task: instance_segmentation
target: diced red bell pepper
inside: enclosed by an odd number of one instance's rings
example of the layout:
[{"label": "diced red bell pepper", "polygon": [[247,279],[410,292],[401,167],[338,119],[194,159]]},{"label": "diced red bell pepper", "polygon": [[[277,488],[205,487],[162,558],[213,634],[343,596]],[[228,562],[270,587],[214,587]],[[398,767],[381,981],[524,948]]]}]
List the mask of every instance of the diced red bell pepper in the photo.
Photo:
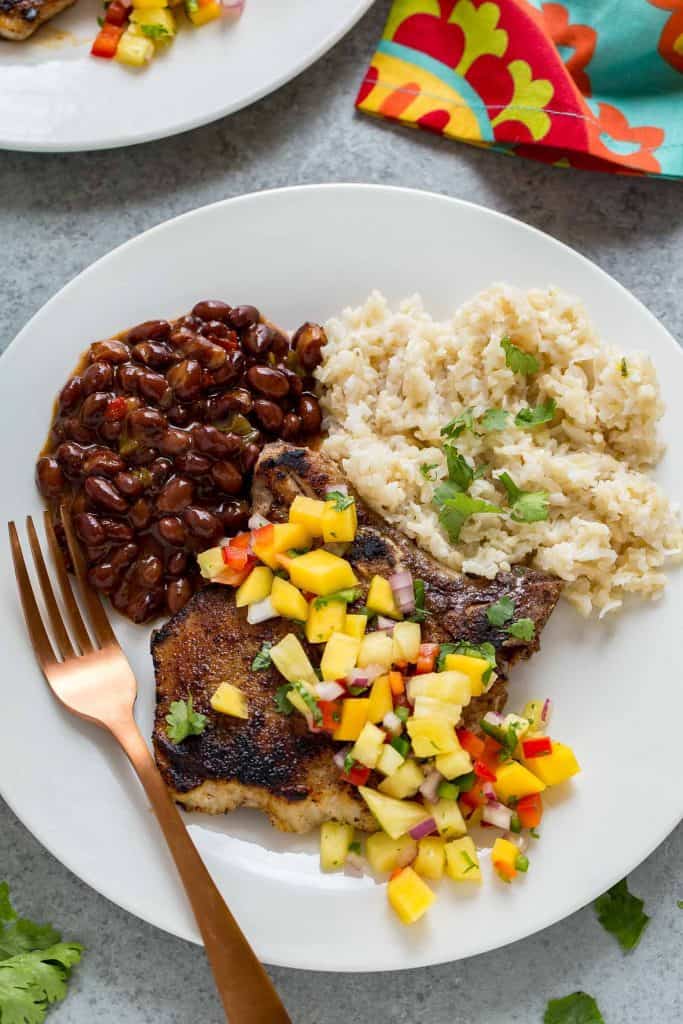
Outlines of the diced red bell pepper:
[{"label": "diced red bell pepper", "polygon": [[530,759],[552,754],[552,742],[550,737],[543,736],[526,739],[522,741],[522,750],[525,758]]},{"label": "diced red bell pepper", "polygon": [[109,422],[118,421],[124,419],[128,411],[128,405],[126,399],[122,396],[117,396],[109,401],[104,411],[104,419]]},{"label": "diced red bell pepper", "polygon": [[428,643],[420,645],[417,663],[416,664],[416,674],[425,674],[433,671],[439,652],[440,644]]},{"label": "diced red bell pepper", "polygon": [[519,816],[521,827],[531,829],[536,828],[541,822],[543,811],[543,807],[540,794],[531,794],[519,799],[516,807],[516,811]]},{"label": "diced red bell pepper", "polygon": [[249,548],[251,544],[252,536],[250,532],[244,532],[239,534],[238,534],[230,539],[230,546],[237,548]]},{"label": "diced red bell pepper", "polygon": [[490,768],[494,773],[500,762],[499,754],[502,749],[502,745],[490,736],[486,735],[483,739],[484,748],[481,755],[480,760]]},{"label": "diced red bell pepper", "polygon": [[242,570],[237,570],[227,566],[219,574],[212,578],[211,582],[236,587],[240,585],[247,577],[251,570],[250,566]]},{"label": "diced red bell pepper", "polygon": [[256,561],[247,548],[234,546],[233,543],[222,547],[221,551],[224,564],[230,568],[238,572],[253,567]]},{"label": "diced red bell pepper", "polygon": [[321,728],[325,731],[334,732],[339,726],[341,718],[341,705],[339,701],[325,701],[319,700],[318,707],[322,715],[322,719]]},{"label": "diced red bell pepper", "polygon": [[130,12],[132,8],[132,2],[126,3],[125,0],[112,0],[106,10],[104,17],[105,24],[112,24],[118,26],[124,26],[128,20]]},{"label": "diced red bell pepper", "polygon": [[473,758],[480,758],[484,752],[485,746],[483,741],[471,731],[464,728],[456,729],[456,734],[462,748]]},{"label": "diced red bell pepper", "polygon": [[404,693],[405,689],[405,684],[401,672],[391,671],[389,674],[389,683],[391,692],[394,696],[398,696]]},{"label": "diced red bell pepper", "polygon": [[468,791],[461,793],[458,803],[471,812],[475,810],[484,803],[484,799],[482,791],[482,786],[481,782],[476,782]]},{"label": "diced red bell pepper", "polygon": [[258,544],[264,546],[269,546],[272,542],[274,531],[274,524],[268,524],[257,529],[252,532],[252,539],[254,544]]},{"label": "diced red bell pepper", "polygon": [[106,59],[110,59],[114,58],[120,40],[124,30],[123,27],[107,23],[103,26],[95,39],[91,48],[91,55]]},{"label": "diced red bell pepper", "polygon": [[365,785],[370,774],[370,769],[360,764],[355,763],[349,772],[345,772],[341,775],[341,779],[353,785],[358,786]]},{"label": "diced red bell pepper", "polygon": [[473,770],[477,777],[485,781],[495,782],[497,778],[496,774],[481,760],[475,760],[473,766]]}]

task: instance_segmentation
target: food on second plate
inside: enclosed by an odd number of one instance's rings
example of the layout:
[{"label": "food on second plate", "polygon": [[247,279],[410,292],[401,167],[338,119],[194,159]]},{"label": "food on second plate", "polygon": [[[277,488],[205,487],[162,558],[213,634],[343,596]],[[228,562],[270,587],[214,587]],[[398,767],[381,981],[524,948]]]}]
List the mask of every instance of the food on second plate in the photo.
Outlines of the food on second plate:
[{"label": "food on second plate", "polygon": [[553,573],[565,582],[563,594],[581,613],[606,613],[621,607],[628,596],[657,597],[665,586],[664,566],[683,551],[683,535],[677,509],[648,474],[663,453],[656,427],[663,411],[654,365],[645,353],[625,353],[600,339],[581,304],[554,289],[523,291],[503,284],[485,290],[460,307],[449,321],[435,322],[418,297],[408,298],[395,309],[376,291],[361,307],[348,310],[325,326],[329,340],[316,376],[330,434],[323,449],[338,461],[363,499],[440,561],[460,571],[489,577],[523,563]]},{"label": "food on second plate", "polygon": [[73,4],[76,0],[0,0],[0,38],[18,41],[26,40],[44,23],[54,17],[63,10]]},{"label": "food on second plate", "polygon": [[[322,421],[318,401],[312,391],[311,371],[319,356],[324,334],[317,325],[305,323],[291,339],[261,316],[256,307],[207,300],[197,303],[190,314],[174,321],[154,320],[140,324],[117,337],[92,343],[79,368],[60,392],[45,452],[37,463],[37,484],[54,512],[60,537],[59,503],[69,502],[76,532],[83,546],[92,585],[108,596],[119,611],[138,623],[182,607],[201,581],[194,554],[247,526],[250,513],[248,497],[252,469],[265,442],[274,438],[305,439],[316,437]],[[224,566],[228,579],[234,567]]]},{"label": "food on second plate", "polygon": [[244,0],[152,0],[105,0],[103,17],[99,19],[100,30],[91,48],[92,55],[99,58],[115,59],[120,63],[138,68],[146,66],[157,54],[163,52],[173,40],[178,28],[178,22],[172,8],[182,10],[193,26],[200,27],[218,19],[236,19],[241,15],[244,7]]},{"label": "food on second plate", "polygon": [[[500,831],[490,856],[495,871],[505,883],[528,870],[526,834],[541,822],[543,790],[571,778],[580,768],[570,748],[546,736],[550,702],[530,702],[521,715],[501,715],[506,671],[514,661],[533,652],[562,587],[556,579],[531,570],[500,574],[494,581],[468,580],[437,565],[351,495],[337,467],[322,454],[276,442],[263,450],[254,476],[253,501],[271,520],[197,556],[205,576],[220,580],[223,565],[239,556],[242,568],[230,587],[212,587],[200,593],[152,639],[158,692],[155,732],[156,758],[174,797],[187,807],[219,813],[244,804],[265,810],[278,827],[302,832],[321,822],[322,869],[370,870],[389,879],[388,901],[405,924],[420,919],[435,895],[425,880],[480,881],[478,852],[467,830],[475,821]],[[353,828],[372,833],[363,850]]]}]

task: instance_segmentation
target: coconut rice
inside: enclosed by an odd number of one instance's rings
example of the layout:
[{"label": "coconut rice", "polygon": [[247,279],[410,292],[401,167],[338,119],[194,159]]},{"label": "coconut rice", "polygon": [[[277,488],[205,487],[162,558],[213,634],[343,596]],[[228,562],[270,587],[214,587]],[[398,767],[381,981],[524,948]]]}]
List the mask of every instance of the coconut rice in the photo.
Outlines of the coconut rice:
[{"label": "coconut rice", "polygon": [[[448,322],[435,322],[415,295],[392,310],[383,296],[374,291],[363,305],[326,324],[328,339],[317,375],[328,435],[323,450],[341,463],[349,479],[365,501],[442,562],[460,571],[490,577],[521,562],[554,573],[566,582],[564,594],[583,615],[619,609],[626,594],[656,597],[665,585],[664,565],[683,551],[683,535],[677,509],[646,472],[657,464],[663,450],[656,429],[663,410],[653,363],[645,353],[624,353],[600,340],[580,303],[555,289],[525,291],[497,284],[462,305]],[[476,418],[492,407],[512,412],[505,429],[479,435],[466,429],[454,443],[471,465],[488,467],[469,492],[496,505],[507,504],[495,473],[505,469],[522,490],[548,492],[549,512],[546,522],[515,523],[508,514],[479,514],[468,518],[455,545],[441,527],[432,499],[435,486],[447,476],[441,427],[468,408]],[[501,341],[505,336],[539,360],[539,372],[527,377],[508,369]],[[552,422],[524,431],[513,424],[514,413],[553,398],[557,412]],[[423,465],[436,464],[429,481],[420,470]]]}]

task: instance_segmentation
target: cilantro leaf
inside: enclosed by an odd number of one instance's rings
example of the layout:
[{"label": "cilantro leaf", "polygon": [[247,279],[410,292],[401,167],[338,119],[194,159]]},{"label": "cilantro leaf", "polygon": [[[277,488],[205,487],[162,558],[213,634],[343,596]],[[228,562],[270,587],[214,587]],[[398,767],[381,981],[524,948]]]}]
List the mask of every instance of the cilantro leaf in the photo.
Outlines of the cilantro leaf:
[{"label": "cilantro leaf", "polygon": [[290,715],[294,712],[294,708],[289,699],[288,695],[292,688],[292,683],[286,682],[278,687],[273,697],[274,702],[276,706],[276,710],[280,713],[286,715]]},{"label": "cilantro leaf", "polygon": [[352,842],[349,846],[349,852],[358,855],[362,855],[362,849],[360,841],[357,840]]},{"label": "cilantro leaf", "polygon": [[272,642],[268,641],[264,641],[255,657],[254,658],[251,665],[252,671],[258,671],[265,670],[271,667],[272,661],[271,656]]},{"label": "cilantro leaf", "polygon": [[489,668],[483,673],[482,682],[485,686],[489,681],[492,672],[496,667],[496,652],[494,646],[490,643],[486,642],[480,645],[475,645],[463,640],[455,643],[447,643],[441,644],[437,661],[437,671],[443,671],[445,660],[448,654],[460,654],[485,660],[489,663]]},{"label": "cilantro leaf", "polygon": [[415,605],[415,610],[413,614],[409,616],[409,621],[417,622],[419,623],[424,622],[429,614],[425,608],[425,594],[426,590],[424,581],[420,579],[414,579],[413,586]]},{"label": "cilantro leaf", "polygon": [[644,901],[629,892],[626,879],[623,879],[596,900],[595,907],[600,922],[607,932],[614,935],[624,951],[632,950],[638,943],[650,919],[643,911]]},{"label": "cilantro leaf", "polygon": [[191,694],[186,701],[181,700],[172,702],[166,717],[167,727],[167,735],[172,742],[179,744],[190,735],[199,735],[203,733],[207,724],[207,718],[204,714],[193,711],[193,702]]},{"label": "cilantro leaf", "polygon": [[502,409],[495,408],[491,408],[484,413],[480,421],[480,425],[485,432],[499,431],[506,428],[510,413]]},{"label": "cilantro leaf", "polygon": [[535,637],[535,625],[532,619],[528,618],[522,618],[511,623],[507,628],[507,632],[512,636],[526,642],[530,642]]},{"label": "cilantro leaf", "polygon": [[343,511],[352,505],[355,501],[354,497],[337,490],[327,491],[326,497],[326,501],[333,501],[334,511]]},{"label": "cilantro leaf", "polygon": [[466,874],[477,867],[476,863],[471,857],[465,850],[461,850],[461,856],[467,866],[466,867],[463,873]]},{"label": "cilantro leaf", "polygon": [[440,431],[441,436],[451,439],[456,439],[466,430],[474,431],[474,422],[472,408],[468,408],[448,422]]},{"label": "cilantro leaf", "polygon": [[434,482],[435,477],[432,475],[433,471],[438,468],[438,464],[430,464],[424,463],[420,465],[420,472],[424,479],[430,482]]},{"label": "cilantro leaf", "polygon": [[153,40],[158,40],[168,38],[170,38],[171,35],[166,27],[160,24],[140,24],[140,29],[145,36]]},{"label": "cilantro leaf", "polygon": [[505,358],[506,366],[514,372],[524,375],[531,375],[537,373],[539,369],[539,363],[537,358],[513,344],[510,338],[506,336],[501,341],[501,346],[505,353]]},{"label": "cilantro leaf", "polygon": [[515,604],[512,598],[508,595],[502,597],[487,608],[486,612],[486,616],[490,624],[495,627],[501,627],[512,618],[515,608]]},{"label": "cilantro leaf", "polygon": [[473,470],[465,458],[458,451],[453,445],[445,445],[444,450],[447,462],[448,479],[459,491],[467,491],[472,483],[474,476]]},{"label": "cilantro leaf", "polygon": [[360,590],[357,588],[348,588],[327,595],[316,597],[314,601],[314,608],[319,609],[333,602],[350,603],[356,600],[360,595]]},{"label": "cilantro leaf", "polygon": [[467,519],[472,515],[485,513],[500,514],[503,510],[499,507],[481,499],[474,498],[468,494],[461,492],[445,500],[439,508],[439,521],[446,531],[452,544],[458,541],[462,527]]},{"label": "cilantro leaf", "polygon": [[311,713],[313,720],[316,724],[320,724],[323,720],[321,711],[318,705],[317,699],[304,683],[300,681],[294,681],[291,685],[291,689],[293,689],[299,694]]},{"label": "cilantro leaf", "polygon": [[347,775],[351,772],[356,762],[352,755],[350,751],[345,755],[344,762],[344,771]]},{"label": "cilantro leaf", "polygon": [[507,472],[503,472],[496,478],[502,483],[506,490],[511,507],[511,518],[516,522],[528,522],[545,521],[548,517],[548,491],[524,491],[517,486]]},{"label": "cilantro leaf", "polygon": [[627,361],[625,357],[623,357],[620,364],[620,371],[622,377],[627,378],[629,374],[628,366]]},{"label": "cilantro leaf", "polygon": [[552,397],[545,402],[534,407],[527,407],[519,411],[516,416],[514,421],[516,426],[522,429],[531,429],[544,423],[551,421],[554,417],[556,410],[556,402]]},{"label": "cilantro leaf", "polygon": [[562,998],[549,1001],[543,1019],[544,1024],[605,1024],[603,1017],[594,998],[587,994],[579,991]]}]

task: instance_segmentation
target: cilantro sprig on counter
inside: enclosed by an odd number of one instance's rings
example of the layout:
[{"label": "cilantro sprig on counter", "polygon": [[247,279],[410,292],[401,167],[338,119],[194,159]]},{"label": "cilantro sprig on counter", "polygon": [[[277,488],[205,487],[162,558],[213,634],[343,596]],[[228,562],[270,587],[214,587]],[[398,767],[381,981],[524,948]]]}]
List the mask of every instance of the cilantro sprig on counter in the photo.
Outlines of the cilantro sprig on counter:
[{"label": "cilantro sprig on counter", "polygon": [[644,901],[630,893],[626,879],[623,879],[596,900],[595,907],[598,918],[605,930],[614,935],[624,951],[630,951],[637,946],[650,919],[643,909]]},{"label": "cilantro sprig on counter", "polygon": [[560,999],[549,1000],[543,1019],[544,1024],[605,1024],[604,1019],[594,998],[586,993],[579,991]]},{"label": "cilantro sprig on counter", "polygon": [[166,716],[168,738],[177,745],[189,736],[202,734],[205,730],[207,725],[207,717],[203,714],[194,710],[192,695],[186,700],[175,701],[170,704],[169,712]]}]

